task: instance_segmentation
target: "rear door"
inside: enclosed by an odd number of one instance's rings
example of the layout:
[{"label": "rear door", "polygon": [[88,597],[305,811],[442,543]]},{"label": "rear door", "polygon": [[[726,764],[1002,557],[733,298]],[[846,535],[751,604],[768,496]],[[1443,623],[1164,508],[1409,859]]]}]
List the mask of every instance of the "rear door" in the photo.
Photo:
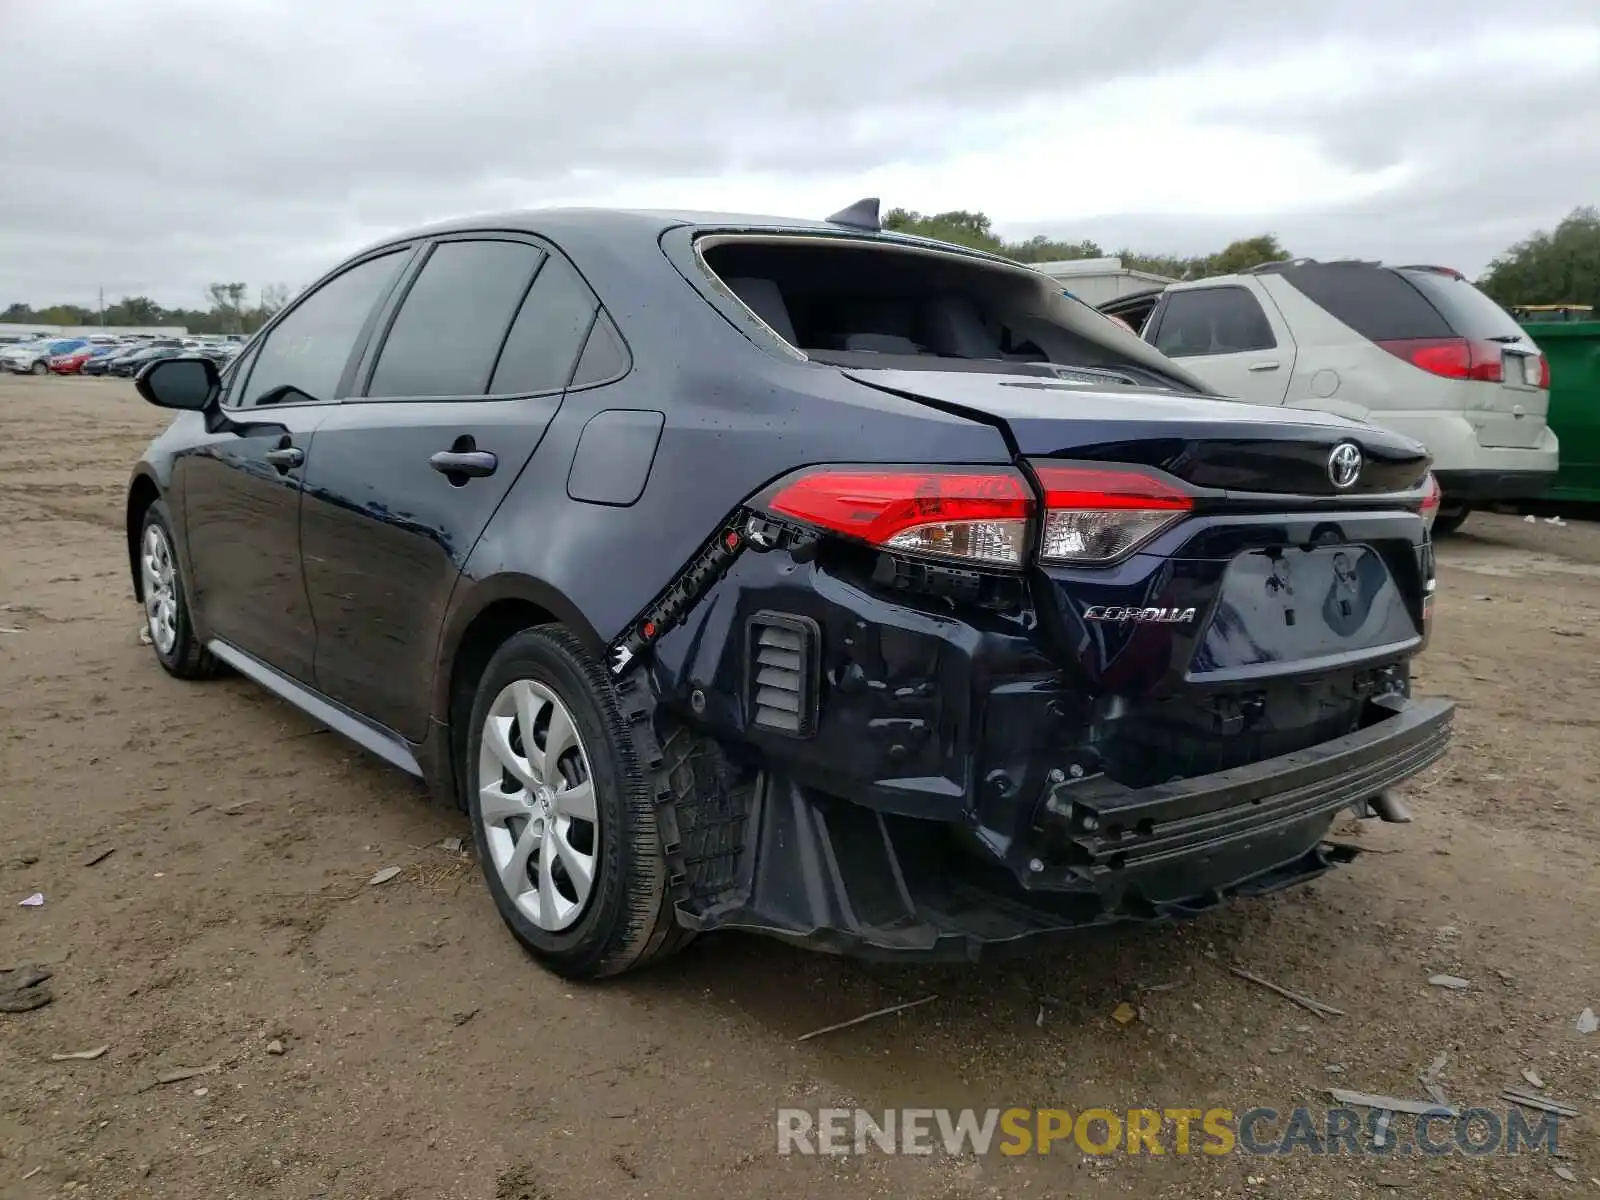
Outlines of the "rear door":
[{"label": "rear door", "polygon": [[316,678],[320,691],[413,742],[426,731],[434,649],[450,593],[473,546],[540,441],[559,406],[597,312],[597,301],[574,267],[554,247],[515,235],[482,233],[442,238],[432,247],[363,356],[357,388],[318,429],[317,456],[309,473],[302,530],[307,584],[317,625]]},{"label": "rear door", "polygon": [[1295,345],[1285,322],[1269,298],[1259,297],[1255,290],[1241,284],[1205,284],[1170,288],[1143,336],[1167,356],[1175,359],[1225,396],[1263,405],[1282,405],[1294,367]]}]

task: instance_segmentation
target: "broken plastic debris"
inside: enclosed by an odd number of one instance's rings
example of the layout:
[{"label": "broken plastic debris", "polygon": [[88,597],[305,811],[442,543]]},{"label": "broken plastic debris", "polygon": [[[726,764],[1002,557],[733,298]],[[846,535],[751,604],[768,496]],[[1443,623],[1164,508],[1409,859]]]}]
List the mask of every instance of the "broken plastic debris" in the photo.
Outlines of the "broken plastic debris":
[{"label": "broken plastic debris", "polygon": [[1124,1001],[1117,1006],[1112,1014],[1113,1020],[1122,1025],[1126,1025],[1134,1021],[1138,1013],[1132,1005]]},{"label": "broken plastic debris", "polygon": [[1537,518],[1534,515],[1530,514],[1524,517],[1524,523],[1533,524],[1537,522]]},{"label": "broken plastic debris", "polygon": [[1565,1166],[1558,1165],[1554,1167],[1554,1172],[1557,1176],[1566,1181],[1572,1183],[1578,1183],[1578,1178],[1575,1173]]},{"label": "broken plastic debris", "polygon": [[1546,519],[1545,524],[1558,527],[1565,527],[1567,523],[1558,515]]},{"label": "broken plastic debris", "polygon": [[795,1039],[799,1043],[822,1035],[858,1025],[882,1017],[895,1014],[938,1000],[938,994],[930,994],[919,999],[876,1010],[851,1019],[817,1029],[801,1035]]},{"label": "broken plastic debris", "polygon": [[1467,990],[1470,986],[1470,982],[1463,978],[1455,976],[1442,974],[1429,977],[1428,982],[1432,985],[1453,990]]},{"label": "broken plastic debris", "polygon": [[1521,1072],[1522,1076],[1529,1084],[1538,1089],[1542,1090],[1545,1086],[1542,1078],[1536,1070],[1529,1068],[1524,1068]]},{"label": "broken plastic debris", "polygon": [[1577,1118],[1581,1113],[1577,1108],[1523,1091],[1508,1087],[1500,1092],[1500,1098],[1523,1107],[1551,1113],[1571,1119]]},{"label": "broken plastic debris", "polygon": [[159,1075],[152,1086],[172,1084],[190,1079],[215,1073],[221,1070],[223,1064],[219,1062],[201,1068],[178,1068]]},{"label": "broken plastic debris", "polygon": [[1454,1117],[1460,1114],[1452,1107],[1445,1107],[1429,1101],[1357,1092],[1332,1087],[1328,1092],[1338,1103],[1374,1109],[1381,1112],[1423,1115],[1438,1113]]},{"label": "broken plastic debris", "polygon": [[142,645],[150,645],[154,643],[148,625],[143,625],[139,628],[138,635],[139,640]]},{"label": "broken plastic debris", "polygon": [[71,1060],[91,1061],[97,1059],[107,1053],[110,1048],[109,1043],[91,1049],[64,1053],[55,1053],[50,1056],[52,1062],[73,1061]]},{"label": "broken plastic debris", "polygon": [[401,874],[401,868],[396,865],[378,870],[369,880],[369,885],[378,885],[388,882]]},{"label": "broken plastic debris", "polygon": [[440,843],[442,848],[448,852],[457,853],[461,852],[464,844],[462,839],[458,837],[447,837]]},{"label": "broken plastic debris", "polygon": [[1582,1034],[1591,1034],[1600,1029],[1600,1019],[1591,1008],[1586,1007],[1578,1017],[1576,1023],[1576,1031]]},{"label": "broken plastic debris", "polygon": [[1423,1088],[1438,1105],[1449,1107],[1449,1097],[1437,1081],[1448,1060],[1446,1052],[1441,1052],[1433,1060],[1427,1069],[1419,1075],[1419,1081]]},{"label": "broken plastic debris", "polygon": [[1344,1011],[1285,988],[1238,966],[1233,966],[1228,969],[1235,975],[1269,990],[1311,1011],[1325,1019],[1330,1015],[1337,1016],[1345,1015]]},{"label": "broken plastic debris", "polygon": [[28,907],[40,907],[44,905],[45,899],[42,893],[36,892],[19,902],[19,906]]}]

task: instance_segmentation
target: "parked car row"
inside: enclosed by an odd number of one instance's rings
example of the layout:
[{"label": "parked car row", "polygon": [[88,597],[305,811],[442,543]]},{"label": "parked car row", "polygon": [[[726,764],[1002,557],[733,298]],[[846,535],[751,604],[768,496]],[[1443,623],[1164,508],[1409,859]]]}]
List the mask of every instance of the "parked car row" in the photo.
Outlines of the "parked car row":
[{"label": "parked car row", "polygon": [[109,341],[81,337],[75,338],[41,339],[0,349],[0,372],[37,375],[108,375],[131,376],[150,361],[184,355],[202,355],[221,366],[229,363],[242,347],[241,343],[205,338],[174,338]]}]

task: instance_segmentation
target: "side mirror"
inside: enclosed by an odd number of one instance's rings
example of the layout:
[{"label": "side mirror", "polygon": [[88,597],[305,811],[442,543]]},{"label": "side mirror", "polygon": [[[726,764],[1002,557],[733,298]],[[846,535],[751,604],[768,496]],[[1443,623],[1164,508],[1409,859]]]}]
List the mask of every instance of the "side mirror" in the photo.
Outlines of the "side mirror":
[{"label": "side mirror", "polygon": [[136,390],[147,402],[160,407],[189,411],[203,411],[210,406],[217,391],[219,375],[215,364],[208,359],[196,356],[159,359],[140,369],[136,379]]}]

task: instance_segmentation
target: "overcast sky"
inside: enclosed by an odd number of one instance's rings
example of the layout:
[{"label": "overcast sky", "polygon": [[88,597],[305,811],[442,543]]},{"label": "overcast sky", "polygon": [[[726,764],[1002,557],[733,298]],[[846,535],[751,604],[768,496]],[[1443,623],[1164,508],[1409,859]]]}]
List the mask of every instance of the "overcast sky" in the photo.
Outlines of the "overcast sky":
[{"label": "overcast sky", "polygon": [[1600,197],[1600,0],[1086,0],[805,0],[116,0],[0,0],[0,306],[147,294],[169,305],[200,306],[209,280],[304,285],[349,250],[397,228],[461,213],[573,203],[707,208],[822,216],[865,194],[920,210],[981,209],[1012,237],[1040,232],[1156,251],[1204,253],[1236,237],[1272,230],[1297,254],[1433,261],[1474,273],[1509,243]]}]

